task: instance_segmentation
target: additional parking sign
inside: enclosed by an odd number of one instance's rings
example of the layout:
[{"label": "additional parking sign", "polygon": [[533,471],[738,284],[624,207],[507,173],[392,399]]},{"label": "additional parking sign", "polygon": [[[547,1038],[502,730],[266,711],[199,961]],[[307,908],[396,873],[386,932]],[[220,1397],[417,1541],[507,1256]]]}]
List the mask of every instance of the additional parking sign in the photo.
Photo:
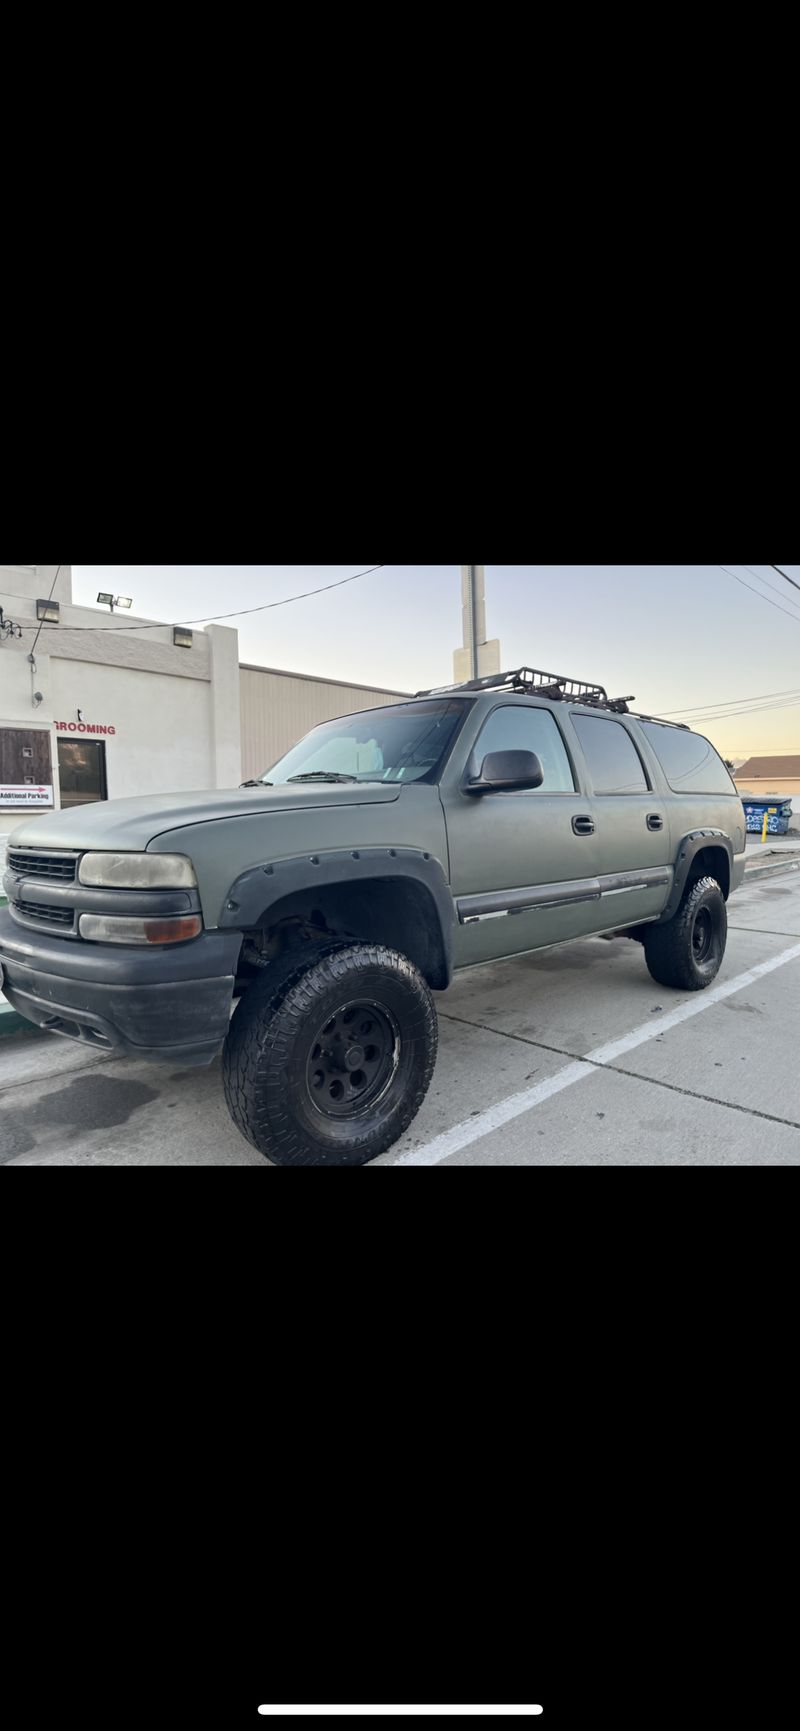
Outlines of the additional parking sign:
[{"label": "additional parking sign", "polygon": [[53,794],[52,785],[32,785],[27,783],[19,785],[8,784],[0,785],[0,807],[17,806],[53,806]]}]

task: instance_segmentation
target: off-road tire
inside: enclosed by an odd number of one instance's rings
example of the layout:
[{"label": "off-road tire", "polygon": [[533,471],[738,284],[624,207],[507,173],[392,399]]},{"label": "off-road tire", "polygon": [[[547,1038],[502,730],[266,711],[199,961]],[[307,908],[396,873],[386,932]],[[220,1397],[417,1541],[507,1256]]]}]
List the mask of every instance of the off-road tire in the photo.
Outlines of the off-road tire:
[{"label": "off-road tire", "polygon": [[711,984],[718,972],[725,953],[727,934],[727,916],[725,900],[718,882],[708,875],[690,883],[673,918],[664,924],[649,926],[644,937],[645,957],[650,974],[661,985],[687,991],[702,990]]},{"label": "off-road tire", "polygon": [[[380,944],[344,944],[321,952],[315,946],[285,954],[250,987],[234,1013],[223,1051],[223,1084],[227,1106],[238,1129],[264,1157],[279,1165],[365,1165],[392,1146],[410,1125],[427,1093],[436,1061],[438,1041],[436,1010],[423,976],[405,956]],[[309,1077],[319,1031],[339,1022],[351,1005],[374,1006],[385,1035],[385,1082],[378,1063],[375,1076],[376,1098],[370,1099],[367,1085],[363,1110],[344,1101],[336,1118],[336,1103],[325,1098],[322,1109]],[[343,1095],[361,1070],[341,1073]],[[359,1009],[354,1017],[369,1017],[369,1009]]]}]

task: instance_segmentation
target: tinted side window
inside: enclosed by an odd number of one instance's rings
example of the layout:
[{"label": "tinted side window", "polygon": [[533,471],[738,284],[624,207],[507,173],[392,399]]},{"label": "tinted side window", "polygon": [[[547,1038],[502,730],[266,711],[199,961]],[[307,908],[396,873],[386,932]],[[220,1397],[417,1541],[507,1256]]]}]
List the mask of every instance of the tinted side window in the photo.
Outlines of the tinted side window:
[{"label": "tinted side window", "polygon": [[608,719],[572,714],[572,720],[588,762],[596,794],[632,794],[647,791],[647,782],[639,755],[629,734],[621,723]]},{"label": "tinted side window", "polygon": [[693,792],[711,794],[737,792],[723,761],[708,740],[698,735],[658,724],[641,722],[642,729],[661,763],[670,787],[677,792]]},{"label": "tinted side window", "polygon": [[541,761],[544,772],[544,782],[541,788],[530,792],[554,793],[575,791],[575,784],[568,756],[556,722],[548,711],[521,705],[508,706],[495,710],[490,716],[479,737],[475,750],[479,766],[489,752],[512,750],[534,751]]}]

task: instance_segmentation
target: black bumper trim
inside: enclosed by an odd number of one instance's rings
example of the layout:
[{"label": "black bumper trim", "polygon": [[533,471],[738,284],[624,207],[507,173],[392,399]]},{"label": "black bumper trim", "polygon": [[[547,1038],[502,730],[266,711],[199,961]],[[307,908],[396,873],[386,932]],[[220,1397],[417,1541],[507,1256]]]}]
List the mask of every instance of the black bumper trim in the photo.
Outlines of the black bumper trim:
[{"label": "black bumper trim", "polygon": [[210,1063],[220,1048],[228,1030],[241,938],[239,933],[209,932],[187,944],[149,950],[146,954],[121,947],[78,943],[32,933],[13,924],[7,910],[0,910],[0,963],[3,969],[3,992],[13,1008],[35,1024],[98,1049],[189,1065]]}]

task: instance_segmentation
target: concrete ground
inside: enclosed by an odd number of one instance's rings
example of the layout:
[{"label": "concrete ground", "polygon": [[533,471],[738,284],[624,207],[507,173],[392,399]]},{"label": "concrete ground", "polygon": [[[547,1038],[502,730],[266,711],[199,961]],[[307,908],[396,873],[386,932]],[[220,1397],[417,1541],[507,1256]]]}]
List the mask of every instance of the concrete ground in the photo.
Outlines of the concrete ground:
[{"label": "concrete ground", "polygon": [[[796,1032],[800,1022],[800,872],[787,861],[778,875],[751,876],[730,903],[728,950],[715,986],[701,994],[676,993],[655,985],[647,972],[640,946],[625,940],[594,939],[464,972],[438,1001],[441,1036],[439,1061],[427,1100],[405,1138],[373,1165],[741,1165],[800,1164],[800,1078]],[[186,1070],[102,1057],[54,1036],[18,1034],[0,1040],[0,1162],[19,1165],[246,1165],[272,1169],[235,1131],[223,1103],[218,1062],[208,1070]]]}]

